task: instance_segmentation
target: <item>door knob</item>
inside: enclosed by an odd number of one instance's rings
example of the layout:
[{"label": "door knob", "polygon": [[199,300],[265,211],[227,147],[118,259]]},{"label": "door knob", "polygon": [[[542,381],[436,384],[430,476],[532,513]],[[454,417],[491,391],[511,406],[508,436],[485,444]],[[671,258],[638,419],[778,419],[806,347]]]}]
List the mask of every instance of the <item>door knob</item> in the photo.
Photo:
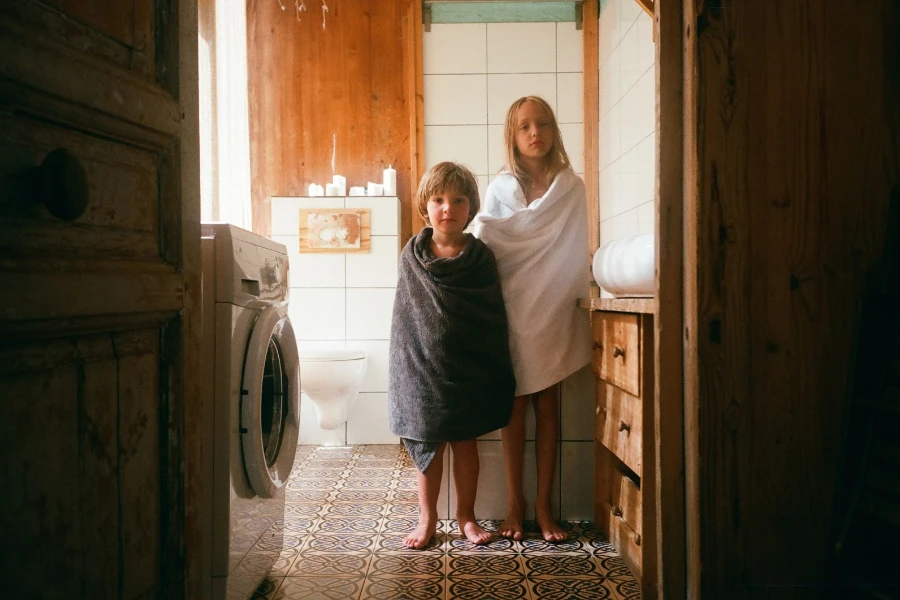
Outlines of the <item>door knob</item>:
[{"label": "door knob", "polygon": [[89,190],[87,176],[82,164],[75,154],[64,148],[58,148],[48,153],[33,174],[35,183],[34,190],[36,202],[44,204],[50,213],[61,220],[72,221],[84,214],[89,202]]}]

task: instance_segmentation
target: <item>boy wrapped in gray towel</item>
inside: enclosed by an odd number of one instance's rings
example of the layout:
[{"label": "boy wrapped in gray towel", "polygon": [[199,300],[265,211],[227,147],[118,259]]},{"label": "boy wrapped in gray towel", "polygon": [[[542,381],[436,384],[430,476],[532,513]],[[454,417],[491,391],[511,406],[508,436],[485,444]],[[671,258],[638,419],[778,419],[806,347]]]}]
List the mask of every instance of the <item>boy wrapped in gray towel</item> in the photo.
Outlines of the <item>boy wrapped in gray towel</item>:
[{"label": "boy wrapped in gray towel", "polygon": [[496,264],[492,252],[479,240],[463,231],[478,211],[479,199],[475,177],[464,167],[454,163],[438,163],[422,178],[415,202],[428,226],[406,244],[399,261],[399,279],[394,302],[391,333],[388,398],[391,432],[401,437],[418,471],[419,525],[404,543],[411,548],[424,548],[434,534],[437,520],[436,505],[440,486],[443,448],[449,443],[454,453],[454,475],[458,490],[457,518],[461,532],[473,543],[485,544],[492,536],[475,523],[474,504],[479,465],[476,438],[508,425],[516,386],[510,358],[507,320]]}]

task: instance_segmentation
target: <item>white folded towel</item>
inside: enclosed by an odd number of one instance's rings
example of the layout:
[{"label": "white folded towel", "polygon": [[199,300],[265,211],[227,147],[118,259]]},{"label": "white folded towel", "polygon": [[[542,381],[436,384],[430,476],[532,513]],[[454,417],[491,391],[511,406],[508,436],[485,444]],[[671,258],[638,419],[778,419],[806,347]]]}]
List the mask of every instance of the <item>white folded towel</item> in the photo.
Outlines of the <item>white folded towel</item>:
[{"label": "white folded towel", "polygon": [[589,363],[591,355],[589,315],[577,306],[577,299],[589,296],[590,267],[584,182],[573,172],[567,169],[557,175],[546,194],[528,205],[516,179],[511,174],[501,173],[491,182],[484,199],[482,211],[474,220],[473,234],[484,241],[496,257],[509,321],[511,354],[517,384],[516,396],[533,393],[550,387]]}]

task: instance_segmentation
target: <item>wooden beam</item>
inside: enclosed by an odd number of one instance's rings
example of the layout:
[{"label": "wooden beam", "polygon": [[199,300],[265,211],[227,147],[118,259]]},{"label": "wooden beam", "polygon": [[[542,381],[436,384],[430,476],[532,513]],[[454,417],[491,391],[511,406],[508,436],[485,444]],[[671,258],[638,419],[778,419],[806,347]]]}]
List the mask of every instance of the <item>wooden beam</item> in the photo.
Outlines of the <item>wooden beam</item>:
[{"label": "wooden beam", "polygon": [[656,261],[656,282],[655,355],[652,363],[656,365],[654,427],[656,443],[657,569],[658,599],[683,600],[685,596],[686,559],[685,552],[684,421],[683,366],[682,340],[683,322],[683,257],[681,251],[684,241],[683,208],[683,68],[682,1],[673,0],[660,3],[654,17],[654,28],[658,35],[655,46],[656,76],[656,179],[655,201]]},{"label": "wooden beam", "polygon": [[406,82],[409,117],[410,162],[409,169],[410,192],[409,196],[409,220],[403,219],[410,226],[401,228],[401,241],[406,240],[420,231],[425,224],[415,206],[415,194],[420,179],[424,172],[424,95],[423,72],[423,40],[422,3],[418,0],[408,0],[406,54]]},{"label": "wooden beam", "polygon": [[[584,173],[588,217],[589,239],[589,251],[592,257],[599,245],[599,63],[599,7],[597,2],[586,2],[583,6],[583,75]],[[592,297],[599,297],[599,287],[591,286],[590,293]]]},{"label": "wooden beam", "polygon": [[654,18],[655,6],[654,0],[636,0],[640,7],[652,18]]}]

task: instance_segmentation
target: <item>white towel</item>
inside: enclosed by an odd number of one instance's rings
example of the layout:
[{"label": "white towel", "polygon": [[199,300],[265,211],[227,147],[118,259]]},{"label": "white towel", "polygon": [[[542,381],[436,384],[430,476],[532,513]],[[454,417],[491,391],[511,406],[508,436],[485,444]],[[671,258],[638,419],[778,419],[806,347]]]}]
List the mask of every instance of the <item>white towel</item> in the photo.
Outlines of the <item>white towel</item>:
[{"label": "white towel", "polygon": [[498,175],[491,183],[485,196],[482,212],[475,217],[473,232],[494,252],[501,278],[501,285],[508,316],[510,333],[510,348],[517,386],[516,395],[521,396],[548,388],[589,363],[591,355],[589,316],[585,310],[577,307],[577,299],[589,296],[590,268],[587,215],[584,183],[574,172],[567,170],[557,175],[546,194],[528,205],[515,178],[507,173]]}]

